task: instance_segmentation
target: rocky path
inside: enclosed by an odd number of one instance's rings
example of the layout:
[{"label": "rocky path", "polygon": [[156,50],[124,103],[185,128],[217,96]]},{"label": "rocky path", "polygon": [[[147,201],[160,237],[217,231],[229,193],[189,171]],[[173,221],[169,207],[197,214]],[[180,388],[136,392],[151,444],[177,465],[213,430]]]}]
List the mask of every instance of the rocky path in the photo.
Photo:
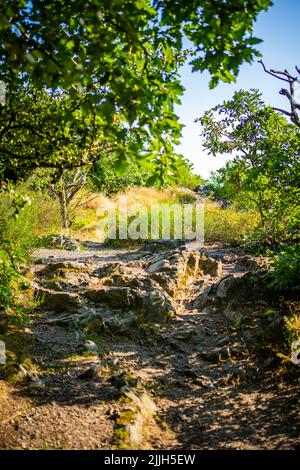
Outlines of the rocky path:
[{"label": "rocky path", "polygon": [[4,406],[0,412],[0,449],[97,449],[124,448],[183,449],[294,449],[299,435],[297,409],[298,405],[296,385],[288,383],[268,367],[268,358],[258,358],[251,348],[251,330],[235,328],[238,312],[235,298],[249,309],[249,296],[254,299],[262,273],[260,262],[232,247],[209,246],[200,252],[193,247],[174,243],[150,243],[143,248],[130,251],[122,249],[102,249],[93,244],[84,251],[74,253],[61,250],[39,250],[32,273],[34,287],[41,305],[26,328],[28,335],[35,336],[32,369],[20,369],[23,381],[13,387],[5,385],[5,391],[0,392]]}]

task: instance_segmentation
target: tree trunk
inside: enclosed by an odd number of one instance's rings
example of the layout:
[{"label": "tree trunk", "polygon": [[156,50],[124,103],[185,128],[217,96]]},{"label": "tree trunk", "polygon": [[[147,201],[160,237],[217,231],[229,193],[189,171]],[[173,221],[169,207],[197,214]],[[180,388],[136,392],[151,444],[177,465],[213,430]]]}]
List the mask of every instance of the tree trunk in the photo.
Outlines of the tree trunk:
[{"label": "tree trunk", "polygon": [[63,187],[59,198],[60,202],[60,209],[61,215],[62,227],[67,230],[68,230],[69,226],[69,222],[68,211],[66,196],[65,190]]}]

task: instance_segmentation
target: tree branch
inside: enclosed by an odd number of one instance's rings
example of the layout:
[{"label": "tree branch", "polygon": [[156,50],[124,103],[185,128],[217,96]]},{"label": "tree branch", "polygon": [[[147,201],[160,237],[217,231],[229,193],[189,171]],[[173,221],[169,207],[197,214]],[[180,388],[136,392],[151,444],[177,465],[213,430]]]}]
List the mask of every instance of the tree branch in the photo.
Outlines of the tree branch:
[{"label": "tree branch", "polygon": [[270,75],[278,79],[289,83],[289,80],[287,79],[283,79],[285,78],[279,77],[277,76],[275,71],[268,70],[265,66],[265,65],[262,60],[257,61],[261,64],[265,72]]},{"label": "tree branch", "polygon": [[290,117],[291,117],[291,113],[288,112],[280,108],[274,107],[271,108],[274,110],[280,112]]},{"label": "tree branch", "polygon": [[[290,91],[286,89],[282,88],[279,92],[280,95],[286,96],[289,101],[290,105],[290,112],[284,110],[280,108],[273,108],[273,109],[282,113],[290,118],[291,122],[300,128],[300,118],[298,114],[298,110],[300,110],[300,103],[296,102],[295,92],[296,94],[295,84],[298,83],[300,88],[300,81],[297,76],[295,77],[290,74],[286,69],[283,71],[277,71],[272,69],[268,70],[265,66],[262,60],[257,61],[261,64],[265,72],[270,75],[280,80],[287,82],[289,85]],[[300,73],[300,67],[295,66],[297,73]],[[282,76],[287,77],[283,78]]]},{"label": "tree branch", "polygon": [[[295,77],[291,76],[287,70],[282,71],[278,71],[271,69],[270,68],[270,72],[276,75],[282,75],[286,76],[288,80],[286,81],[293,81],[297,80],[297,77]],[[281,77],[277,77],[278,79]]]}]

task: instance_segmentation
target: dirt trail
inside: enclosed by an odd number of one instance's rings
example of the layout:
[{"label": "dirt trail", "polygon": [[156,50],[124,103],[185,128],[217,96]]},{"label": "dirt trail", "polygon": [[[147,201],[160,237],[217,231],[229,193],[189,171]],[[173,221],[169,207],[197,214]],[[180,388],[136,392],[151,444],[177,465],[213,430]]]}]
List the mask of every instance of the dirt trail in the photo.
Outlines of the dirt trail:
[{"label": "dirt trail", "polygon": [[[32,317],[26,331],[36,337],[33,354],[39,381],[35,390],[28,385],[5,386],[5,394],[0,392],[0,402],[3,406],[0,412],[0,449],[108,449],[121,444],[116,439],[116,423],[124,406],[131,410],[130,405],[122,403],[116,382],[125,372],[139,380],[158,408],[155,417],[148,426],[140,447],[158,449],[290,449],[297,448],[298,431],[297,402],[296,385],[288,384],[268,370],[257,374],[257,364],[242,335],[220,309],[199,308],[196,300],[203,285],[203,277],[188,279],[183,288],[179,289],[174,299],[175,316],[166,323],[160,324],[155,323],[143,332],[133,330],[122,335],[106,330],[97,340],[98,350],[79,354],[80,345],[87,339],[91,339],[86,329],[46,322],[41,312]],[[112,263],[132,263],[147,255],[142,251],[102,249],[94,245],[83,252],[73,253],[60,250],[41,250],[36,254],[38,270],[56,261],[64,262],[93,263],[94,268],[101,269]],[[216,276],[206,276],[207,285],[215,285],[223,277],[231,274],[238,278],[249,270],[249,259],[241,250],[214,245],[205,248],[211,258],[222,262]],[[86,379],[79,377],[92,367],[97,368],[97,373]],[[82,283],[87,282],[83,274]]]}]

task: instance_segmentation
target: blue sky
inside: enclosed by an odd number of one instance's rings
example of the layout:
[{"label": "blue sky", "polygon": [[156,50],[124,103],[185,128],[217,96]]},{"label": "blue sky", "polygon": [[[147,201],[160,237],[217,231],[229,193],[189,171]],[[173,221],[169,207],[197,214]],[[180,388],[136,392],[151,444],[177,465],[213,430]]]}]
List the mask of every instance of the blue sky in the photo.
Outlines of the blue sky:
[{"label": "blue sky", "polygon": [[[182,83],[186,90],[182,99],[182,105],[175,107],[181,122],[185,126],[181,143],[177,150],[192,161],[196,172],[207,178],[210,172],[224,165],[226,160],[224,156],[215,157],[209,156],[201,146],[200,124],[193,122],[195,118],[200,116],[203,112],[231,97],[236,89],[258,88],[262,92],[263,98],[267,104],[284,108],[288,108],[286,99],[277,93],[283,83],[264,73],[259,63],[255,62],[251,65],[247,64],[242,65],[236,83],[230,85],[221,83],[215,90],[209,90],[209,74],[192,73],[190,67],[186,64],[181,71]],[[287,69],[294,73],[296,65],[300,66],[300,0],[273,0],[274,5],[266,12],[260,13],[254,26],[254,35],[264,40],[256,47],[262,54],[262,58],[268,68],[281,69]]]}]

